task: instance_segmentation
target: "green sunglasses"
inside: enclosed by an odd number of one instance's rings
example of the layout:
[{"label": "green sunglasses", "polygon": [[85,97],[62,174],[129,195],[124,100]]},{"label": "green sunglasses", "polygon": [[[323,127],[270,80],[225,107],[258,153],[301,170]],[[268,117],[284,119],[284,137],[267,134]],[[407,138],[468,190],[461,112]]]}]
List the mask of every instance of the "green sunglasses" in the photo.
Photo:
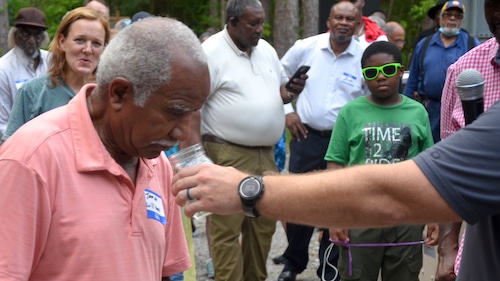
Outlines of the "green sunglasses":
[{"label": "green sunglasses", "polygon": [[379,75],[380,71],[382,72],[385,77],[391,77],[395,76],[398,72],[398,69],[402,66],[401,63],[391,63],[376,67],[367,67],[362,69],[363,75],[366,80],[375,80]]}]

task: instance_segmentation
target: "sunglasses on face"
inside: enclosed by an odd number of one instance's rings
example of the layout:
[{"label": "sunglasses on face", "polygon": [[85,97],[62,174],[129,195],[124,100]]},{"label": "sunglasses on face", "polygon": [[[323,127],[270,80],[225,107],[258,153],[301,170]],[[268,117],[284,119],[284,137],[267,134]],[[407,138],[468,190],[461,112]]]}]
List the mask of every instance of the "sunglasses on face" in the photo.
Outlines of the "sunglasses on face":
[{"label": "sunglasses on face", "polygon": [[459,13],[453,13],[443,12],[441,15],[442,18],[447,19],[451,19],[449,18],[453,17],[458,20],[462,20],[464,16],[463,14]]},{"label": "sunglasses on face", "polygon": [[401,63],[390,63],[381,66],[375,67],[376,66],[371,67],[367,67],[362,69],[363,75],[366,80],[375,80],[379,75],[380,71],[382,72],[385,77],[391,77],[395,76],[398,72],[398,70],[401,66]]},{"label": "sunglasses on face", "polygon": [[24,40],[28,40],[32,35],[36,41],[40,41],[42,40],[44,35],[44,31],[42,30],[36,31],[32,31],[21,28],[18,28],[19,32],[18,33],[20,38]]}]

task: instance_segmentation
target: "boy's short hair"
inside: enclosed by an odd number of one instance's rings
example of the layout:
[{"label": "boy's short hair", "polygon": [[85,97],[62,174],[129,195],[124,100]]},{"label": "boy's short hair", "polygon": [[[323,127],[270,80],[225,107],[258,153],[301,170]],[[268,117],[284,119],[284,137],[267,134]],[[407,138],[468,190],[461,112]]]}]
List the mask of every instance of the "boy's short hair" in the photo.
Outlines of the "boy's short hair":
[{"label": "boy's short hair", "polygon": [[372,56],[380,53],[392,55],[395,61],[402,64],[403,62],[401,53],[397,46],[392,43],[391,43],[384,41],[378,41],[370,44],[365,50],[362,57],[361,62],[361,67],[364,68],[366,64],[366,60]]}]

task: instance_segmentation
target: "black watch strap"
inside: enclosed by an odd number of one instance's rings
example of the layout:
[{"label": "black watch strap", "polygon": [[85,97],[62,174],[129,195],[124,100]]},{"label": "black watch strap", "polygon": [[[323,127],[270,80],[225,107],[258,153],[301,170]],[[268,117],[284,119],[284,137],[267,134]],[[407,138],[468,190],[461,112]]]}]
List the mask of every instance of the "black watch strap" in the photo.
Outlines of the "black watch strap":
[{"label": "black watch strap", "polygon": [[240,193],[240,196],[244,213],[246,216],[256,218],[260,216],[260,213],[257,211],[256,206],[257,201],[261,198],[264,191],[264,185],[262,180],[262,176],[253,175],[247,177],[242,180],[239,186],[239,192],[240,192],[246,182],[250,180],[257,181],[260,187],[259,189],[259,193],[257,194],[252,198],[246,198]]},{"label": "black watch strap", "polygon": [[255,206],[253,206],[243,205],[243,211],[245,215],[249,217],[256,218],[260,216],[260,214],[257,210]]}]

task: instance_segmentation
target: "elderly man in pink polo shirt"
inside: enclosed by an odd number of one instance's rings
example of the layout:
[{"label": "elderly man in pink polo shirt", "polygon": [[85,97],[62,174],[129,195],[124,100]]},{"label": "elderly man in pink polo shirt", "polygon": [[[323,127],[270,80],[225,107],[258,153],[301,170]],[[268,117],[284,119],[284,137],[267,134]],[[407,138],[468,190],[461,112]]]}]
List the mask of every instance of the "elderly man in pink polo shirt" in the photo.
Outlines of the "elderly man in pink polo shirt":
[{"label": "elderly man in pink polo shirt", "polygon": [[43,114],[24,125],[0,147],[0,211],[2,218],[0,225],[0,280],[122,280],[138,281],[171,280],[167,277],[191,267],[180,215],[180,208],[175,203],[171,191],[172,169],[162,152],[189,137],[191,114],[201,108],[209,92],[209,77],[206,59],[195,34],[184,24],[168,18],[152,18],[143,20],[124,30],[106,47],[99,64],[96,84],[87,84],[69,104]]}]

